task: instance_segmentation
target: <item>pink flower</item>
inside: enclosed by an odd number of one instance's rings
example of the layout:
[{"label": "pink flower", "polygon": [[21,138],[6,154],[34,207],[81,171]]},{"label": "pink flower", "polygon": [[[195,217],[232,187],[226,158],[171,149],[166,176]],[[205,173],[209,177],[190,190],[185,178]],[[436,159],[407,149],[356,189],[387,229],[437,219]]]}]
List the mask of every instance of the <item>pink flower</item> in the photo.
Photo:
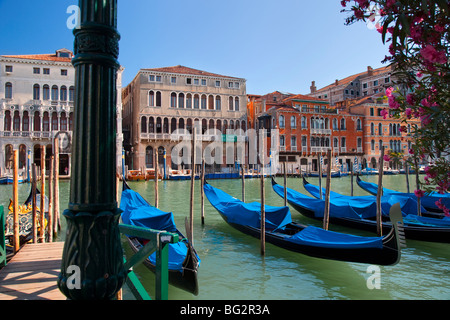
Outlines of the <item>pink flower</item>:
[{"label": "pink flower", "polygon": [[383,158],[384,161],[389,162],[391,159],[389,155],[384,155]]},{"label": "pink flower", "polygon": [[415,95],[413,94],[408,94],[406,98],[406,102],[410,105],[413,105],[411,106],[415,105]]},{"label": "pink flower", "polygon": [[405,114],[408,119],[409,119],[411,118],[412,110],[411,108],[406,108],[405,110]]},{"label": "pink flower", "polygon": [[380,112],[380,115],[383,116],[383,119],[387,119],[387,117],[389,113],[390,112],[386,109],[382,109]]},{"label": "pink flower", "polygon": [[418,189],[414,191],[414,194],[419,198],[423,197],[424,195],[424,191],[419,189]]},{"label": "pink flower", "polygon": [[400,105],[397,101],[396,98],[392,95],[391,96],[390,95],[388,99],[389,107],[392,109],[397,109],[401,106]]},{"label": "pink flower", "polygon": [[394,88],[392,87],[390,87],[386,89],[386,95],[387,97],[391,97],[394,90]]},{"label": "pink flower", "polygon": [[414,150],[413,149],[409,149],[408,152],[409,154],[413,155],[414,154]]},{"label": "pink flower", "polygon": [[431,45],[427,45],[426,47],[421,49],[420,52],[423,58],[427,61],[431,63],[436,63],[443,64],[447,62],[447,58],[445,52],[435,50],[437,49]]}]

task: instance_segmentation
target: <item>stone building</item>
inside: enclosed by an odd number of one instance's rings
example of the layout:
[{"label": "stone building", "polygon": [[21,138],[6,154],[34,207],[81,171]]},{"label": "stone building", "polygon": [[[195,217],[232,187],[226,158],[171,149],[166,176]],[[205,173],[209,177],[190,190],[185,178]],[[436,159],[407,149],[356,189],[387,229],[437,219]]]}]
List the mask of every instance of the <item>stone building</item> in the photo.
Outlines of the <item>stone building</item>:
[{"label": "stone building", "polygon": [[[2,150],[0,158],[0,169],[2,173],[11,172],[13,164],[13,150],[19,150],[19,168],[24,170],[30,167],[31,163],[41,164],[41,147],[46,146],[46,168],[49,169],[50,159],[54,149],[54,138],[59,137],[60,165],[60,176],[70,175],[71,159],[71,141],[74,122],[75,71],[71,62],[74,54],[68,49],[59,49],[55,53],[49,54],[17,55],[0,55],[0,149]],[[120,125],[119,123],[118,140],[119,150],[117,158],[120,164],[122,146]],[[118,94],[118,118],[120,120],[121,102]],[[121,87],[121,69],[118,73],[117,86]]]},{"label": "stone building", "polygon": [[[172,159],[172,149],[180,143],[182,130],[191,135],[195,123],[199,123],[203,151],[210,142],[225,142],[235,139],[233,132],[238,129],[242,129],[244,133],[247,129],[246,90],[246,79],[216,74],[179,65],[177,66],[148,69],[141,69],[129,85],[122,90],[123,110],[123,127],[126,155],[126,163],[130,169],[154,168],[155,152],[157,152],[159,165],[167,174],[172,169],[190,168],[190,160],[184,158],[180,161]],[[222,160],[210,165],[209,170],[220,170],[224,167],[233,167],[233,163],[228,162],[224,151]],[[223,140],[218,141],[213,137],[219,132],[224,133],[218,138]],[[227,137],[227,130],[233,130],[231,137]]]}]

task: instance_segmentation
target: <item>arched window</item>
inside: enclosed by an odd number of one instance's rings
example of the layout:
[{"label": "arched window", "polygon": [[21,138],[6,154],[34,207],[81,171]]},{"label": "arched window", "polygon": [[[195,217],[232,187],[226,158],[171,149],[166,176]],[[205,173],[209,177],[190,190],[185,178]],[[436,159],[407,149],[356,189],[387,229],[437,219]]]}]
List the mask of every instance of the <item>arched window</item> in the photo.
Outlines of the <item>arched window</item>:
[{"label": "arched window", "polygon": [[146,149],[145,156],[146,168],[152,168],[153,166],[153,148],[151,146],[147,146]]},{"label": "arched window", "polygon": [[339,129],[338,124],[338,119],[334,118],[333,121],[333,130],[337,130]]},{"label": "arched window", "polygon": [[5,111],[4,122],[4,131],[11,131],[11,115],[9,110],[7,110]]},{"label": "arched window", "polygon": [[20,118],[19,111],[15,111],[14,113],[13,122],[13,131],[20,131]]},{"label": "arched window", "polygon": [[49,131],[50,129],[49,123],[50,121],[48,112],[44,112],[43,117],[43,122],[42,131]]},{"label": "arched window", "polygon": [[211,94],[208,98],[208,109],[210,110],[214,110],[214,98]]},{"label": "arched window", "polygon": [[303,129],[307,129],[307,121],[305,116],[302,116],[301,119],[301,128]]},{"label": "arched window", "polygon": [[33,89],[33,100],[40,100],[40,86],[38,84],[34,84]]},{"label": "arched window", "polygon": [[141,133],[147,133],[147,119],[145,116],[141,118]]},{"label": "arched window", "polygon": [[357,128],[355,129],[359,130],[362,130],[361,124],[361,120],[358,118],[356,124]]},{"label": "arched window", "polygon": [[153,107],[155,104],[155,96],[154,91],[149,91],[149,99],[148,103],[150,107]]},{"label": "arched window", "polygon": [[74,98],[75,90],[74,86],[70,86],[69,89],[69,100],[70,102],[74,102]]},{"label": "arched window", "polygon": [[371,150],[374,151],[375,151],[375,140],[372,139],[371,142]]},{"label": "arched window", "polygon": [[296,129],[297,125],[296,127],[296,118],[295,116],[291,116],[290,123],[291,129]]},{"label": "arched window", "polygon": [[52,86],[51,96],[51,100],[54,101],[58,101],[58,88],[55,84],[54,86]]},{"label": "arched window", "polygon": [[192,109],[192,96],[189,92],[186,96],[186,108],[188,109]]},{"label": "arched window", "polygon": [[378,128],[378,135],[382,136],[383,134],[383,132],[382,123],[379,123]]},{"label": "arched window", "polygon": [[201,98],[201,109],[207,109],[207,99],[206,95],[202,95]]},{"label": "arched window", "polygon": [[151,133],[155,133],[155,126],[154,119],[155,118],[151,117],[149,119],[149,131],[147,132]]},{"label": "arched window", "polygon": [[50,98],[50,89],[49,85],[45,84],[43,87],[43,100],[49,100]]},{"label": "arched window", "polygon": [[345,118],[342,118],[341,121],[340,129],[342,130],[346,130],[346,123]]},{"label": "arched window", "polygon": [[177,107],[177,97],[176,93],[172,92],[171,95],[171,100],[170,107],[175,108]]},{"label": "arched window", "polygon": [[24,132],[30,131],[29,124],[29,120],[28,111],[24,111],[23,113],[22,120],[22,131],[26,131]]},{"label": "arched window", "polygon": [[73,113],[72,111],[69,115],[69,131],[73,131]]},{"label": "arched window", "polygon": [[239,111],[240,110],[240,106],[239,97],[235,97],[235,111]]},{"label": "arched window", "polygon": [[52,114],[52,131],[58,131],[58,119],[57,114],[58,113],[54,112]]},{"label": "arched window", "polygon": [[156,94],[156,107],[161,107],[161,92],[157,91]]},{"label": "arched window", "polygon": [[162,119],[159,117],[157,117],[156,122],[156,133],[162,133]]},{"label": "arched window", "polygon": [[60,118],[60,130],[63,131],[67,131],[67,120],[66,113],[64,112],[62,112]]},{"label": "arched window", "polygon": [[169,122],[168,118],[164,118],[163,125],[163,133],[169,133]]},{"label": "arched window", "polygon": [[12,84],[9,82],[8,81],[5,85],[5,99],[12,99],[13,95],[12,94]]},{"label": "arched window", "polygon": [[60,100],[63,101],[67,101],[67,87],[65,86],[61,86],[60,91]]},{"label": "arched window", "polygon": [[221,98],[220,96],[216,96],[215,101],[215,110],[221,110]]},{"label": "arched window", "polygon": [[372,122],[370,125],[370,130],[371,134],[370,132],[371,135],[375,135],[374,126],[374,125]]},{"label": "arched window", "polygon": [[40,115],[39,111],[35,111],[34,115],[34,119],[33,128],[35,132],[39,132],[41,130],[41,126]]},{"label": "arched window", "polygon": [[229,105],[228,108],[229,111],[233,111],[234,110],[233,101],[234,101],[233,97],[230,96],[228,100]]},{"label": "arched window", "polygon": [[200,95],[196,94],[194,96],[194,109],[199,109],[200,104],[199,101],[200,101],[199,96]]},{"label": "arched window", "polygon": [[285,128],[285,117],[282,115],[280,115],[279,118],[279,127],[281,128]]},{"label": "arched window", "polygon": [[178,97],[178,108],[184,108],[185,106],[184,99],[185,97],[183,93],[180,93]]}]

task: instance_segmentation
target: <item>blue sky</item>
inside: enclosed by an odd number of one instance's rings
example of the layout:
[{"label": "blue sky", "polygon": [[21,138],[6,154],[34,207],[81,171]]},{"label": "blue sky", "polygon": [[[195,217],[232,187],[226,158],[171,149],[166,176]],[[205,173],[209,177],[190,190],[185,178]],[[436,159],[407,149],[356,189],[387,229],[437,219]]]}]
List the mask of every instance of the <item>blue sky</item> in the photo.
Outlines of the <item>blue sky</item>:
[{"label": "blue sky", "polygon": [[[140,68],[153,68],[179,65],[247,79],[247,94],[265,94],[276,90],[300,94],[308,93],[313,79],[319,88],[346,76],[366,70],[367,66],[382,67],[381,61],[389,50],[382,43],[378,32],[369,28],[362,22],[348,27],[344,25],[346,14],[340,13],[341,7],[339,0],[308,1],[304,0],[155,0],[119,0],[118,27],[121,36],[119,61],[125,68],[123,86],[127,85],[134,77]],[[73,49],[73,33],[65,26],[70,14],[66,13],[68,6],[78,4],[78,0],[0,0],[0,55],[50,53],[60,48]]]}]

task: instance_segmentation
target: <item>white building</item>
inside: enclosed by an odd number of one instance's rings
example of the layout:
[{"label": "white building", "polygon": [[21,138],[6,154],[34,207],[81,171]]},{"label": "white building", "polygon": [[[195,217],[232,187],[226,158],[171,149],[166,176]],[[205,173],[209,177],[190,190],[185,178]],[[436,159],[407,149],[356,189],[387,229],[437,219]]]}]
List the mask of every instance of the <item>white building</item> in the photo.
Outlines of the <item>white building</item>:
[{"label": "white building", "polygon": [[[49,168],[50,158],[53,153],[53,142],[55,137],[60,137],[60,175],[70,175],[71,141],[74,120],[75,70],[71,62],[73,54],[70,50],[61,49],[52,54],[18,55],[0,55],[0,173],[9,172],[13,169],[13,150],[19,150],[19,168],[25,170],[32,162],[41,165],[41,146],[46,146],[46,168]],[[118,120],[121,119],[121,95],[118,93]],[[118,92],[120,92],[122,68],[118,73]],[[121,131],[118,131],[119,145],[121,146],[122,137]],[[118,151],[118,167],[121,159],[121,147]]]}]

